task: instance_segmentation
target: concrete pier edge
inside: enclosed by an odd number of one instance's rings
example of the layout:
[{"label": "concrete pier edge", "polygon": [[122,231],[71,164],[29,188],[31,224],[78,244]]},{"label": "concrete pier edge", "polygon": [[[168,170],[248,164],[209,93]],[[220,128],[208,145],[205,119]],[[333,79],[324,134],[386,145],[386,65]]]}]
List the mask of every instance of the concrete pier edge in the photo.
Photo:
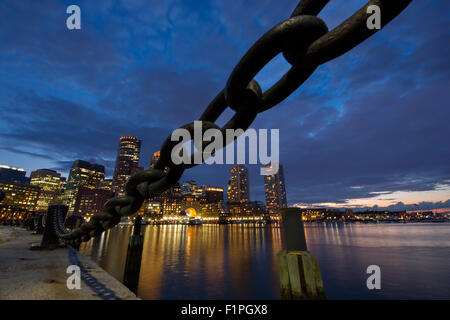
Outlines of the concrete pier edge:
[{"label": "concrete pier edge", "polygon": [[[42,250],[38,251],[30,250],[31,245],[41,243],[42,236],[18,227],[0,226],[0,300],[118,300],[139,300],[134,293],[109,274],[89,258],[70,248],[60,248],[52,250]],[[71,265],[78,263],[81,267],[81,288],[69,290],[67,286],[67,280],[71,273],[67,273],[67,268]]]}]

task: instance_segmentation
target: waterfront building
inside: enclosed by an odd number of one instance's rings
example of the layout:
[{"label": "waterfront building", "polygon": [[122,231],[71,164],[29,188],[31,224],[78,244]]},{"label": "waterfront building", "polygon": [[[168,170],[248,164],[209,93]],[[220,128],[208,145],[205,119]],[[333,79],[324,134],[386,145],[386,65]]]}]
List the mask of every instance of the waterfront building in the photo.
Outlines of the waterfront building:
[{"label": "waterfront building", "polygon": [[226,209],[223,204],[223,200],[219,202],[201,204],[201,214],[202,220],[207,220],[205,221],[212,220],[219,220],[220,217],[225,216],[227,212]]},{"label": "waterfront building", "polygon": [[0,165],[0,180],[4,181],[15,182],[24,184],[28,184],[30,181],[30,179],[26,177],[26,172],[23,168],[14,167],[6,165]]},{"label": "waterfront building", "polygon": [[122,136],[120,139],[119,144],[112,184],[113,190],[117,196],[124,195],[124,189],[126,182],[136,169],[139,165],[140,152],[141,146],[141,140],[138,140],[137,137],[129,136]]},{"label": "waterfront building", "polygon": [[301,212],[303,220],[308,221],[313,221],[325,219],[329,210],[325,208],[303,208],[305,209],[301,209]]},{"label": "waterfront building", "polygon": [[96,164],[81,160],[76,160],[72,166],[69,175],[69,177],[66,189],[75,189],[79,187],[97,188],[103,183],[105,176],[105,169],[103,165]]},{"label": "waterfront building", "polygon": [[[281,212],[281,208],[287,208],[287,203],[285,185],[283,165],[279,164],[279,168],[277,173],[273,175],[265,175],[264,178],[265,193],[266,207],[269,214],[273,217],[280,216]],[[271,167],[269,165],[265,167]]]},{"label": "waterfront building", "polygon": [[241,164],[239,164],[231,168],[231,173],[230,180],[228,186],[227,198],[228,202],[235,203],[245,203],[250,201],[249,173],[247,167]]},{"label": "waterfront building", "polygon": [[145,209],[143,214],[148,220],[153,219],[161,219],[170,223],[178,222],[179,223],[192,219],[201,219],[204,223],[213,222],[239,220],[257,221],[262,220],[266,214],[264,203],[258,201],[254,202],[235,202],[229,203],[223,201],[224,196],[224,192],[223,188],[204,185],[200,187],[193,181],[188,181],[180,184],[178,183],[168,190],[163,193],[148,200],[144,205]]},{"label": "waterfront building", "polygon": [[0,204],[0,219],[10,219],[21,220],[26,218],[31,213],[35,211],[40,192],[40,188],[36,186],[14,182],[0,180],[0,189],[5,193],[5,197]]},{"label": "waterfront building", "polygon": [[162,218],[162,210],[161,203],[157,201],[155,201],[147,200],[144,204],[144,210],[143,214],[144,218],[147,218],[147,220],[158,220]]},{"label": "waterfront building", "polygon": [[65,179],[57,171],[49,169],[40,169],[33,171],[30,175],[30,185],[38,186],[40,189],[40,193],[39,198],[37,202],[36,211],[47,211],[49,205],[59,203],[60,197],[62,195],[64,183]]},{"label": "waterfront building", "polygon": [[74,204],[73,215],[80,215],[88,219],[97,213],[102,212],[104,205],[113,195],[111,191],[97,188],[96,189],[84,187],[80,187],[77,192]]},{"label": "waterfront building", "polygon": [[184,202],[182,197],[165,197],[162,199],[161,206],[161,211],[164,217],[177,217],[181,214],[183,210],[183,206]]},{"label": "waterfront building", "polygon": [[112,179],[104,179],[104,181],[100,183],[99,188],[105,190],[112,192]]},{"label": "waterfront building", "polygon": [[259,220],[264,218],[267,213],[266,209],[263,203],[259,201],[252,202],[243,203],[229,202],[227,204],[227,211],[229,214],[229,219],[234,220]]},{"label": "waterfront building", "polygon": [[224,192],[223,188],[213,187],[209,186],[205,186],[204,191],[205,189],[205,194],[206,202],[209,203],[217,203],[224,200]]},{"label": "waterfront building", "polygon": [[182,195],[192,195],[197,188],[197,185],[195,181],[194,180],[190,180],[188,181],[182,182],[180,186],[180,191]]},{"label": "waterfront building", "polygon": [[69,208],[69,212],[72,212],[74,209],[74,205],[78,190],[83,187],[91,189],[96,189],[100,187],[104,181],[105,175],[105,169],[103,165],[96,164],[81,160],[76,160],[72,166],[71,171],[70,169],[69,177],[63,199],[64,204],[66,204]]}]

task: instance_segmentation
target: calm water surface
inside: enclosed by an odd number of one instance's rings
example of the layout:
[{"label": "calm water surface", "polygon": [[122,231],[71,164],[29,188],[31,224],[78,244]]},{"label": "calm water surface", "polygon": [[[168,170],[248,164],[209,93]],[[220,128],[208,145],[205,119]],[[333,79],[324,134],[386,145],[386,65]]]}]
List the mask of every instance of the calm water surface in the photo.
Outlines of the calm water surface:
[{"label": "calm water surface", "polygon": [[[308,248],[318,258],[323,278],[326,296],[330,299],[450,299],[450,223],[380,224],[335,223],[331,224],[309,224],[305,226]],[[280,299],[276,255],[282,246],[280,228],[268,226],[236,225],[205,225],[199,226],[162,225],[158,226],[147,226],[143,229],[144,245],[138,292],[138,296],[145,299]],[[80,251],[90,256],[117,279],[122,280],[128,241],[132,228],[119,226],[105,233],[99,238],[82,245]],[[373,263],[381,267],[381,290],[368,290],[366,286],[366,268]]]}]

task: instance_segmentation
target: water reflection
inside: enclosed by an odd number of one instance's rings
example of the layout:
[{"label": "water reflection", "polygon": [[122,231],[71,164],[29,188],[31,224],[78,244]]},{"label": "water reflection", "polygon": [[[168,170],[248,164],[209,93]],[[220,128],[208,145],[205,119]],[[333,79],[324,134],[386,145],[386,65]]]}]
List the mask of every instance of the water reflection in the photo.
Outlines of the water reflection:
[{"label": "water reflection", "polygon": [[[138,291],[138,296],[148,299],[279,299],[279,288],[276,255],[282,247],[280,228],[268,226],[264,227],[253,225],[208,225],[196,226],[174,225],[148,226],[143,229],[144,245]],[[449,269],[450,265],[450,224],[321,224],[306,225],[306,237],[309,250],[317,256],[323,275],[325,290],[328,298],[352,299],[391,298],[450,298],[450,291],[447,285],[450,281]],[[122,280],[128,241],[132,227],[117,227],[81,246],[81,251],[99,262],[101,266],[118,279]],[[380,265],[382,272],[382,290],[368,290],[365,285],[367,277],[366,268],[372,264]]]},{"label": "water reflection", "polygon": [[146,227],[144,247],[138,293],[142,298],[151,299],[213,298],[224,298],[232,296],[239,298],[250,298],[260,294],[273,296],[272,288],[273,284],[261,289],[258,283],[260,279],[269,276],[273,282],[277,281],[276,270],[272,270],[274,263],[270,260],[280,248],[279,241],[274,240],[272,232],[275,229],[230,225],[226,226],[214,225],[205,225],[198,227],[180,225],[176,226],[163,225]]}]

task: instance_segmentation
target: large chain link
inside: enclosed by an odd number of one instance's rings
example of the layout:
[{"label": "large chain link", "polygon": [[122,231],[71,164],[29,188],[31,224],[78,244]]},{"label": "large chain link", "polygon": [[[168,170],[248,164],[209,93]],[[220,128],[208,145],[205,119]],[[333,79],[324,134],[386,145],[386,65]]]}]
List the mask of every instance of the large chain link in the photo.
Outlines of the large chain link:
[{"label": "large chain link", "polygon": [[[301,0],[293,12],[290,18],[278,24],[256,41],[238,63],[232,72],[224,89],[213,99],[199,119],[204,130],[211,128],[219,129],[215,122],[228,106],[237,113],[220,129],[224,134],[226,129],[248,129],[258,114],[272,108],[287,98],[302,84],[307,80],[319,65],[336,58],[347,52],[379,30],[369,29],[366,24],[368,19],[367,8],[372,5],[377,5],[381,10],[381,22],[382,28],[407,7],[412,0],[372,0],[334,29],[329,31],[324,21],[317,16],[330,0]],[[125,187],[126,196],[110,199],[105,205],[102,213],[94,215],[89,222],[70,232],[64,228],[62,221],[55,223],[58,235],[65,241],[72,244],[77,244],[82,241],[86,241],[119,223],[122,217],[132,215],[140,209],[145,199],[159,195],[173,186],[179,181],[185,169],[196,165],[176,165],[171,160],[171,152],[176,142],[171,141],[170,135],[161,147],[159,159],[154,168],[140,172],[129,178]],[[281,52],[291,66],[290,70],[264,93],[254,78],[262,68]],[[192,133],[195,124],[191,123],[182,127]]]}]

